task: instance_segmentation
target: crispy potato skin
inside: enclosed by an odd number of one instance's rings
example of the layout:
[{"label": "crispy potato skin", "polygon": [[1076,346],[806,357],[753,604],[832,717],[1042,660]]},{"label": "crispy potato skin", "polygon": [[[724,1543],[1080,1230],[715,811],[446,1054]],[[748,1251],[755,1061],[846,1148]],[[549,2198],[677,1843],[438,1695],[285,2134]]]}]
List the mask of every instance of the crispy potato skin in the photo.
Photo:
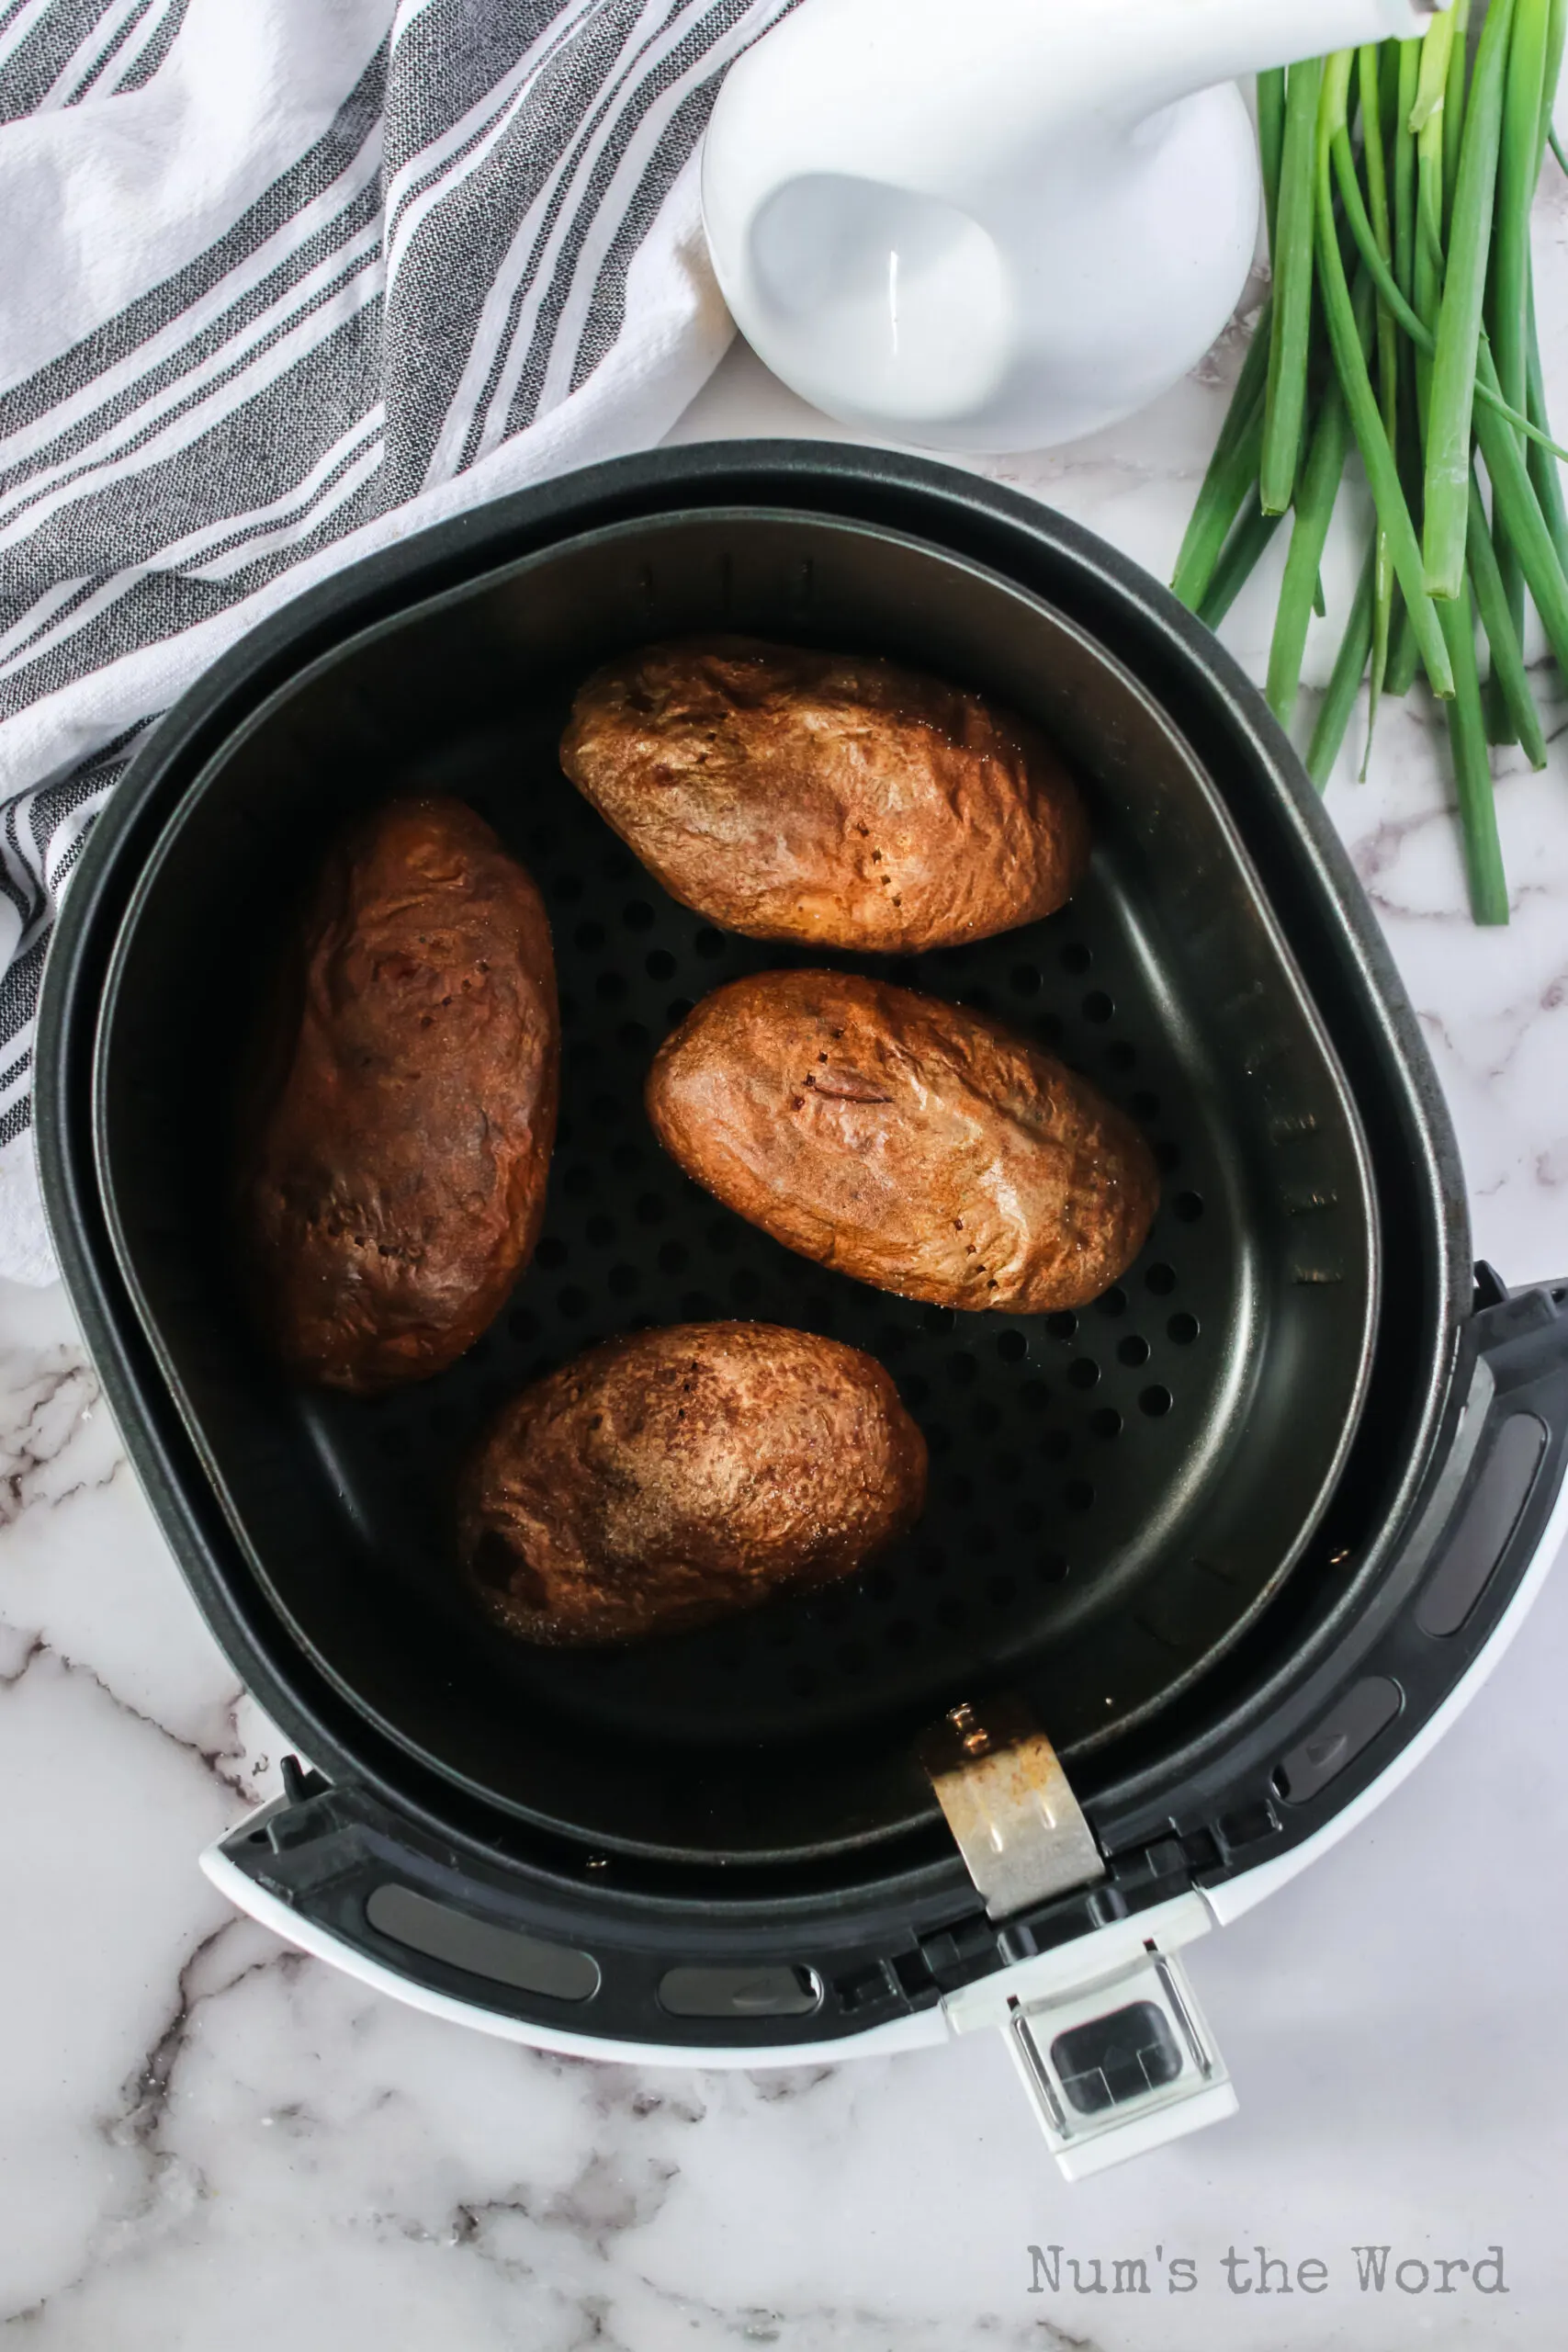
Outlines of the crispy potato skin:
[{"label": "crispy potato skin", "polygon": [[367,1395],[437,1374],[463,1353],[498,1312],[539,1238],[557,1114],[559,1044],[553,956],[545,908],[534,883],[472,809],[452,799],[395,802],[342,841],[330,854],[288,958],[263,1048],[271,1068],[249,1105],[241,1153],[239,1223],[245,1272],[256,1311],[287,1368],[305,1380]]},{"label": "crispy potato skin", "polygon": [[1050,914],[1069,897],[1088,863],[1088,828],[1078,791],[1055,751],[1024,721],[951,685],[877,658],[834,655],[736,637],[658,643],[602,668],[581,688],[560,752],[566,773],[671,896],[717,924],[753,937],[899,954],[984,938]]},{"label": "crispy potato skin", "polygon": [[924,1504],[927,1450],[889,1375],[869,1356],[819,1336],[763,1325],[733,1322],[670,1328],[610,1340],[525,1390],[504,1409],[464,1474],[459,1498],[459,1548],[470,1586],[488,1614],[508,1633],[547,1646],[604,1645],[687,1628],[754,1606],[780,1589],[811,1588],[851,1574],[915,1523]]},{"label": "crispy potato skin", "polygon": [[659,1051],[647,1087],[647,1106],[658,1137],[691,1177],[787,1247],[869,1284],[946,1307],[1038,1313],[1081,1306],[1105,1291],[1137,1257],[1157,1205],[1157,1178],[1150,1151],[1132,1124],[1055,1057],[996,1024],[938,1000],[858,976],[806,970],[759,975],[721,988],[698,1005]]}]

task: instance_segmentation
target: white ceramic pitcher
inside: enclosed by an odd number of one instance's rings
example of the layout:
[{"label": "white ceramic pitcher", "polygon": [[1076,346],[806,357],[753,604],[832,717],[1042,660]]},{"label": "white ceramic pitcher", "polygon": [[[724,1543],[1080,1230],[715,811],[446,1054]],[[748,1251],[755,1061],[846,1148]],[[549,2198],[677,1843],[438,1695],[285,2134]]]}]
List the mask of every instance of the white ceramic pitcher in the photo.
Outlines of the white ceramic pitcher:
[{"label": "white ceramic pitcher", "polygon": [[707,132],[702,185],[708,237],[721,288],[746,338],[789,386],[830,413],[908,444],[991,453],[1060,444],[1135,412],[1195,365],[1231,315],[1256,253],[1259,171],[1250,119],[1234,76],[1357,43],[1418,33],[1446,0],[806,0],[731,69]]}]

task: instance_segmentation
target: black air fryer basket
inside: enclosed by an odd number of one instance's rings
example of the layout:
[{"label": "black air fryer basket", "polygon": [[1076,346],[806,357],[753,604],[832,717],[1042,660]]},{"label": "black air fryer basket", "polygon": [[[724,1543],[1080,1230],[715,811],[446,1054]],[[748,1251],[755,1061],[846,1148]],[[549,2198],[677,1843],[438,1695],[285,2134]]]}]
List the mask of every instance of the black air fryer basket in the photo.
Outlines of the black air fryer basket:
[{"label": "black air fryer basket", "polygon": [[[1331,830],[1264,707],[1205,632],[1132,566],[1040,507],[957,474],[874,452],[755,443],[628,459],[485,510],[344,574],[247,640],[172,713],[121,786],[73,880],[49,969],[38,1077],[45,1197],[73,1297],[137,1467],[201,1606],[237,1669],[316,1770],[229,1850],[257,1884],[400,1974],[488,2008],[602,2038],[731,2047],[827,2040],[896,2018],[1003,1963],[1291,1849],[1371,1781],[1458,1683],[1508,1604],[1560,1484],[1568,1408],[1566,1294],[1507,1295],[1471,1262],[1462,1181],[1443,1106],[1403,993]],[[351,812],[417,790],[456,793],[481,810],[537,876],[551,916],[562,990],[565,1092],[544,1238],[508,1309],[466,1360],[439,1379],[378,1402],[299,1392],[267,1365],[232,1295],[223,1218],[231,1075],[263,971],[318,843]],[[1058,917],[984,944],[905,960],[806,957],[721,933],[668,899],[561,777],[554,752],[574,685],[606,653],[655,637],[724,628],[908,658],[1024,708],[1062,742],[1087,786],[1097,846],[1089,881]],[[807,960],[863,967],[1005,1018],[1081,1068],[1148,1132],[1162,1169],[1162,1205],[1144,1254],[1115,1290],[1077,1317],[959,1316],[897,1300],[796,1260],[693,1186],[657,1148],[640,1106],[650,1056],[699,995],[738,974]],[[852,1583],[659,1644],[598,1654],[530,1652],[479,1623],[453,1577],[448,1520],[456,1462],[503,1396],[596,1340],[629,1327],[736,1315],[802,1326],[872,1350],[895,1375],[931,1448],[931,1506],[908,1544]],[[951,1708],[1007,1694],[1051,1737],[1109,1864],[1103,1883],[999,1922],[985,1913],[918,1759],[922,1735]],[[410,1923],[432,1916],[544,1940],[583,1967],[535,1973]]]}]

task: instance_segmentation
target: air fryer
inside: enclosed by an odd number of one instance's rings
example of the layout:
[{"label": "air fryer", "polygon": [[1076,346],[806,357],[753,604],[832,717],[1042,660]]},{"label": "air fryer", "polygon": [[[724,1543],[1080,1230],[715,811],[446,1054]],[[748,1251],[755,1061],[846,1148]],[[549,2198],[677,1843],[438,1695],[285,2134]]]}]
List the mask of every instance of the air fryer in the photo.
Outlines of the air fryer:
[{"label": "air fryer", "polygon": [[[400,1996],[545,2046],[714,2064],[852,2054],[999,2025],[1063,2168],[1076,2176],[1231,2110],[1235,2097],[1179,1957],[1183,1945],[1306,1864],[1429,1745],[1495,1657],[1551,1556],[1568,1425],[1568,1290],[1508,1291],[1472,1261],[1463,1186],[1446,1111],[1403,990],[1316,797],[1259,700],[1208,634],[1124,560],[1045,510],[983,482],[882,452],[760,444],[656,453],[525,493],[344,573],[240,646],[164,721],[98,823],[65,904],[44,991],[38,1091],[45,1198],[72,1297],[139,1474],[199,1604],[236,1669],[310,1765],[206,1860],[237,1904]],[[447,1374],[380,1401],[305,1393],[271,1368],[233,1295],[224,1216],[231,1074],[278,927],[327,829],[390,796],[423,789],[467,798],[530,865],[549,909],[563,996],[563,1110],[543,1241],[498,1323]],[[560,775],[554,751],[575,684],[605,654],[651,638],[723,628],[912,660],[1022,708],[1062,743],[1090,800],[1092,872],[1069,909],[995,941],[904,959],[807,956],[722,933],[669,899]],[[1148,1133],[1163,1174],[1159,1216],[1124,1280],[1077,1316],[953,1315],[808,1267],[704,1194],[658,1150],[640,1105],[650,1055],[696,997],[739,974],[807,960],[869,969],[1005,1018],[1078,1066]],[[502,1396],[598,1339],[630,1327],[739,1315],[818,1329],[878,1355],[928,1437],[931,1508],[908,1542],[851,1583],[650,1645],[581,1655],[531,1651],[480,1623],[452,1577],[448,1529],[455,1465]]]}]

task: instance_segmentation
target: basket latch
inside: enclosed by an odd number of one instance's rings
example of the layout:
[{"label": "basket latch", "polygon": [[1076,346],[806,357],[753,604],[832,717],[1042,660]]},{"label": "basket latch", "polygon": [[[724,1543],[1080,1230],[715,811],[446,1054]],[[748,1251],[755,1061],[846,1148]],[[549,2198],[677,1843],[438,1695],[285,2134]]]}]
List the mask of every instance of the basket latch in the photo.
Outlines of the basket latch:
[{"label": "basket latch", "polygon": [[[952,2030],[1000,2028],[1045,2137],[1067,2179],[1085,2177],[1236,2112],[1236,2098],[1179,1954],[1179,1948],[1212,1928],[1213,1917],[1200,1892],[1191,1891],[984,1976],[943,1999]],[[1053,1747],[1016,1701],[956,1705],[922,1744],[919,1757],[990,1919],[1000,1920],[1104,1879],[1105,1862]]]}]

